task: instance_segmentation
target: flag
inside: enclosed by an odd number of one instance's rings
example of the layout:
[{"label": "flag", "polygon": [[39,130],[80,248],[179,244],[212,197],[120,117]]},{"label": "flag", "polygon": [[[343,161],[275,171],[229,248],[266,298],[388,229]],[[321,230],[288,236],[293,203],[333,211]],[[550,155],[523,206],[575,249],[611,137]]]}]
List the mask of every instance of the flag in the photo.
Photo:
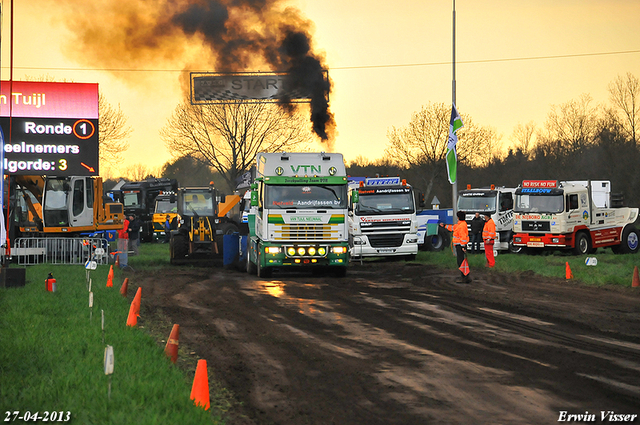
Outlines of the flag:
[{"label": "flag", "polygon": [[449,181],[452,184],[456,182],[457,176],[457,161],[456,146],[458,139],[456,132],[459,128],[463,127],[463,123],[461,118],[456,109],[455,104],[453,104],[450,122],[449,135],[447,147],[446,161]]},{"label": "flag", "polygon": [[459,268],[459,270],[464,274],[462,275],[466,276],[468,275],[470,271],[469,266],[467,259],[468,258],[464,258],[464,259]]}]

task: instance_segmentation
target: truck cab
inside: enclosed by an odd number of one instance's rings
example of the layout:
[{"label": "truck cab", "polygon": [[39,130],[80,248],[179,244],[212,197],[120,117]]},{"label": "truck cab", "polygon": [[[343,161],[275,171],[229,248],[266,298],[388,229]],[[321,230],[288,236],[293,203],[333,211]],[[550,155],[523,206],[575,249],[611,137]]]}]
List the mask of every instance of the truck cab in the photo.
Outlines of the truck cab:
[{"label": "truck cab", "polygon": [[[497,239],[493,250],[500,251],[520,252],[520,248],[513,245],[513,207],[516,188],[497,187],[492,185],[489,187],[472,189],[469,185],[466,190],[462,190],[458,192],[457,210],[466,212],[466,220],[469,224],[476,213],[484,214],[489,213],[496,226],[496,235]],[[482,241],[480,249],[484,251],[484,244]]]},{"label": "truck cab", "polygon": [[598,248],[610,247],[615,253],[636,253],[639,248],[638,232],[634,224],[638,216],[638,208],[624,207],[621,195],[611,193],[611,183],[603,180],[583,181],[525,180],[517,190],[514,211],[514,245],[525,247],[530,250],[554,249],[565,250],[572,250],[574,254],[581,255],[592,253]]},{"label": "truck cab", "polygon": [[347,194],[347,177],[342,155],[334,153],[258,153],[256,178],[251,191],[251,209],[248,215],[249,238],[248,242],[247,271],[262,277],[269,277],[273,270],[294,269],[304,270],[313,268],[326,267],[339,276],[345,276],[348,264]]},{"label": "truck cab", "polygon": [[350,183],[349,220],[349,235],[350,259],[359,259],[365,257],[400,257],[410,260],[415,259],[418,249],[418,225],[416,217],[417,209],[413,188],[398,177],[376,177],[357,181],[353,179]]}]

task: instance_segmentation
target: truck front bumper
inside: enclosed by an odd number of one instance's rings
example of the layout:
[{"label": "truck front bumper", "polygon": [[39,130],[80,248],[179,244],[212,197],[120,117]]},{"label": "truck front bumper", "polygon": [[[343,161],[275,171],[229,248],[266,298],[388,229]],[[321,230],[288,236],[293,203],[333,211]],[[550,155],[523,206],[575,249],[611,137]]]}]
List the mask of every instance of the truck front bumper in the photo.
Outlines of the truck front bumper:
[{"label": "truck front bumper", "polygon": [[532,248],[569,248],[573,247],[573,235],[548,234],[542,235],[532,235],[525,233],[518,233],[513,235],[513,245],[516,246]]},{"label": "truck front bumper", "polygon": [[366,235],[357,236],[353,236],[353,244],[350,249],[350,258],[354,259],[364,257],[398,256],[416,255],[418,251],[417,234],[405,234],[402,244],[398,246],[372,246],[369,239]]},{"label": "truck front bumper", "polygon": [[262,246],[263,266],[268,267],[323,266],[346,266],[348,263],[348,245],[345,241],[344,243],[302,243],[266,244]]}]

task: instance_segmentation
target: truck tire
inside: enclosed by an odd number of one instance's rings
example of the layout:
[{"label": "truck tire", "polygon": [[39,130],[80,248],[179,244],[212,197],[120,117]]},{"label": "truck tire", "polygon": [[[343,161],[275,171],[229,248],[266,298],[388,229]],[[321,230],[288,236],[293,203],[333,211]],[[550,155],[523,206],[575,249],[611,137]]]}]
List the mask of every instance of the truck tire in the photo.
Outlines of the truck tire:
[{"label": "truck tire", "polygon": [[246,272],[251,275],[255,275],[257,273],[257,269],[256,264],[251,261],[250,258],[250,250],[251,250],[248,246],[246,256]]},{"label": "truck tire", "polygon": [[425,236],[425,243],[428,251],[441,251],[450,244],[450,236],[448,231],[442,227],[438,227],[438,234],[430,236]]},{"label": "truck tire", "polygon": [[343,266],[333,266],[332,269],[332,271],[335,277],[342,278],[346,277],[347,273],[347,267]]},{"label": "truck tire", "polygon": [[258,250],[257,263],[256,268],[257,266],[257,276],[261,278],[270,278],[272,274],[272,269],[269,267],[265,267],[261,266],[261,259],[260,250]]},{"label": "truck tire", "polygon": [[170,263],[174,264],[178,261],[186,258],[189,252],[189,242],[187,236],[182,234],[178,233],[171,236],[170,243]]},{"label": "truck tire", "polygon": [[[239,233],[239,230],[235,223],[229,222],[223,222],[219,224],[219,231],[220,231],[222,235],[229,235],[235,233]],[[215,232],[218,233],[218,231]]]},{"label": "truck tire", "polygon": [[572,252],[576,255],[585,255],[589,253],[591,249],[591,241],[589,235],[585,232],[579,232],[576,234],[575,245]]},{"label": "truck tire", "polygon": [[624,228],[622,235],[621,242],[618,252],[625,254],[634,254],[638,252],[639,248],[639,236],[638,231],[633,225],[629,225]]}]

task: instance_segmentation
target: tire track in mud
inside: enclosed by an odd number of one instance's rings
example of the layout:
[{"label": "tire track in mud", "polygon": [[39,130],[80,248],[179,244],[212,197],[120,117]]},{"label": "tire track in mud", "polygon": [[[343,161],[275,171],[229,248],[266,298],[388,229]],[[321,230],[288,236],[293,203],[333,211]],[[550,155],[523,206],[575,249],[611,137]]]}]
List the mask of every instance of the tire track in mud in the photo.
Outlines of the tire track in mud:
[{"label": "tire track in mud", "polygon": [[[638,402],[635,392],[639,339],[630,331],[623,335],[599,330],[610,328],[605,316],[614,311],[607,306],[619,304],[618,294],[609,294],[598,323],[582,323],[584,317],[568,310],[556,315],[549,312],[566,302],[566,296],[581,287],[559,287],[552,282],[535,282],[536,277],[498,278],[478,273],[474,285],[455,285],[455,274],[427,267],[382,265],[352,267],[346,280],[302,275],[283,275],[268,281],[231,271],[185,273],[176,268],[162,272],[165,283],[155,282],[147,293],[154,303],[165,308],[176,322],[182,319],[181,336],[193,344],[201,357],[210,357],[216,373],[245,405],[244,416],[231,423],[327,424],[496,423],[555,423],[559,410],[589,411],[606,410],[630,411]],[[544,289],[566,295],[558,300],[539,293]],[[617,317],[627,317],[634,307],[620,306]]]}]

